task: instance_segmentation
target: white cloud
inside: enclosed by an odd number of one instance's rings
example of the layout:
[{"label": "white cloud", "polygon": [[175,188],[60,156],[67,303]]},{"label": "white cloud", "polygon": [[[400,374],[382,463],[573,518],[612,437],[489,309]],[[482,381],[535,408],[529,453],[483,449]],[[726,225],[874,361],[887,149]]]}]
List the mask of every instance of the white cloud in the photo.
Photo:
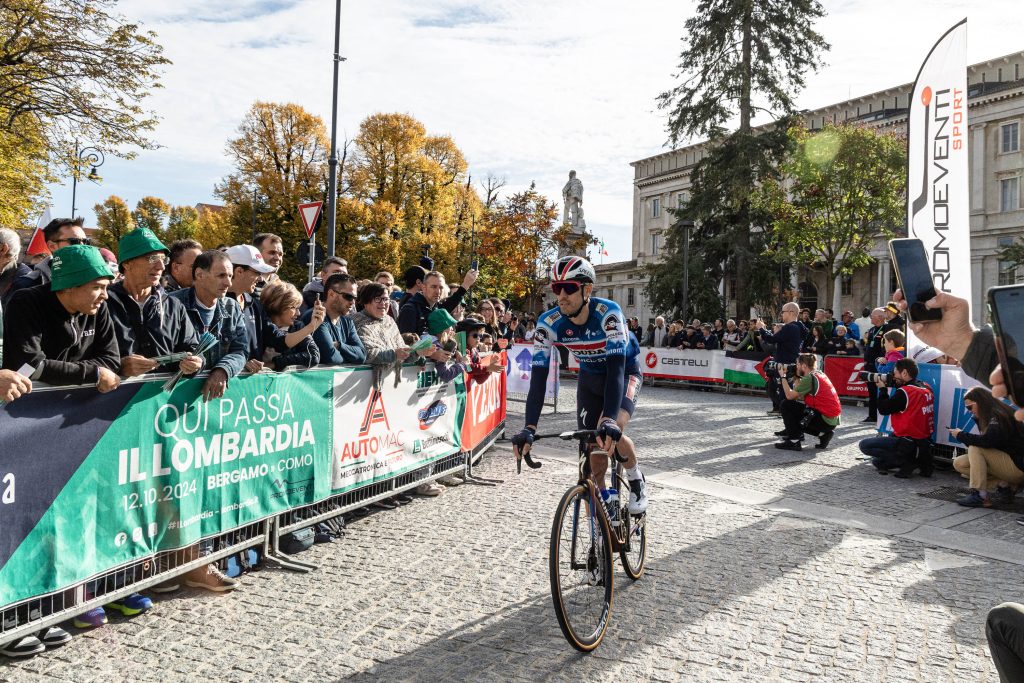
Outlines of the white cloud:
[{"label": "white cloud", "polygon": [[[466,154],[475,180],[491,172],[508,178],[508,190],[522,189],[535,179],[539,190],[557,201],[570,168],[576,169],[585,185],[585,206],[590,226],[600,225],[612,261],[630,259],[632,207],[632,161],[664,151],[665,120],[654,104],[657,94],[671,86],[685,20],[696,3],[655,0],[641,3],[521,0],[502,3],[383,1],[343,3],[341,88],[339,102],[339,138],[353,135],[364,116],[379,111],[403,111],[418,117],[432,133],[449,133]],[[132,202],[149,193],[179,204],[211,200],[213,184],[231,169],[223,148],[253,100],[294,101],[330,121],[334,4],[323,0],[184,0],[174,3],[127,0],[120,5],[122,13],[156,31],[173,63],[149,103],[163,119],[155,135],[162,148],[131,162],[107,160],[104,186],[80,185],[79,206],[89,206],[112,192]],[[977,61],[1024,49],[1018,3],[991,0],[981,13],[966,2],[907,0],[826,1],[830,14],[818,27],[833,47],[821,72],[811,77],[799,104],[811,108],[911,81],[924,55],[943,31],[966,14],[970,21],[970,60]],[[59,190],[56,214],[67,204],[66,189]]]}]

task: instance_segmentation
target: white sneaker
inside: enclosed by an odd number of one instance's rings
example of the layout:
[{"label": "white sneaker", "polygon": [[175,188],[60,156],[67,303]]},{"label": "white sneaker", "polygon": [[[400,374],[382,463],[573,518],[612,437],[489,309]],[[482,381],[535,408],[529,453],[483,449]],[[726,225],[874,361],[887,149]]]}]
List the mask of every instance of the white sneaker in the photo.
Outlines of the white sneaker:
[{"label": "white sneaker", "polygon": [[444,486],[433,482],[428,482],[420,485],[415,489],[416,495],[435,497],[441,495],[444,491]]},{"label": "white sneaker", "polygon": [[628,508],[630,514],[635,515],[645,514],[649,500],[645,477],[641,473],[641,479],[629,480],[630,494]]}]

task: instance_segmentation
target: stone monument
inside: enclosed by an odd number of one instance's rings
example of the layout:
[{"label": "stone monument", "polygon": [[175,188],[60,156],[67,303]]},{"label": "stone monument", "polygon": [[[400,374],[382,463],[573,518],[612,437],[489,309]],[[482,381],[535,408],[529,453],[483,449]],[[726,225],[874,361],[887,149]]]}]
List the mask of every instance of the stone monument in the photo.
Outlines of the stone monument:
[{"label": "stone monument", "polygon": [[[577,177],[576,170],[570,170],[569,179],[563,188],[562,193],[564,202],[563,223],[570,225],[570,232],[573,239],[584,237],[586,232],[586,223],[584,219],[584,212],[582,207],[583,197],[583,184]],[[560,248],[560,257],[570,254],[586,256],[586,247],[574,249],[568,248]]]}]

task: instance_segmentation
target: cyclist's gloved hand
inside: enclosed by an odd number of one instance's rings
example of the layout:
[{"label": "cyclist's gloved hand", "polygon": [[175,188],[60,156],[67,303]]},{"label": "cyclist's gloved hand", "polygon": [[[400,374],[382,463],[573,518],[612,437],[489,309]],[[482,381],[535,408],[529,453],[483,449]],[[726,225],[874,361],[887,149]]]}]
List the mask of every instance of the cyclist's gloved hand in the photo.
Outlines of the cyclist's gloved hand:
[{"label": "cyclist's gloved hand", "polygon": [[622,431],[614,420],[609,418],[605,418],[600,425],[597,431],[597,437],[600,439],[610,439],[614,442],[618,442],[622,437]]},{"label": "cyclist's gloved hand", "polygon": [[531,445],[534,441],[535,430],[528,428],[524,428],[518,433],[512,436],[511,439],[512,444],[516,447],[517,451],[521,453],[525,446]]}]

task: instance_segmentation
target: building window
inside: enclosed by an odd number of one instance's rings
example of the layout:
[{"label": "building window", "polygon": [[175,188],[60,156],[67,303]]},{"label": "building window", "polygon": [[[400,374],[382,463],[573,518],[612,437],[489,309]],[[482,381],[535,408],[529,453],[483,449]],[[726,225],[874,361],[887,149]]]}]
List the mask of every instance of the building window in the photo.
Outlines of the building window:
[{"label": "building window", "polygon": [[1014,241],[1014,237],[1010,236],[1003,236],[997,238],[997,246],[1001,249],[1008,247],[1013,245]]},{"label": "building window", "polygon": [[652,218],[660,218],[660,198],[656,197],[652,199],[651,210]]},{"label": "building window", "polygon": [[1019,122],[1005,124],[1000,127],[1001,133],[1001,143],[1000,147],[1001,153],[1009,153],[1019,151]]},{"label": "building window", "polygon": [[1000,211],[1005,212],[1019,210],[1019,177],[1000,179]]},{"label": "building window", "polygon": [[606,298],[610,300],[614,300],[614,290],[612,289],[608,289],[607,292],[607,296]]},{"label": "building window", "polygon": [[635,306],[635,288],[627,288],[627,306]]},{"label": "building window", "polygon": [[841,296],[852,296],[852,288],[853,278],[851,274],[846,274],[841,276]]},{"label": "building window", "polygon": [[1017,283],[1017,269],[1015,263],[1008,261],[999,261],[998,278],[998,286],[1012,285]]},{"label": "building window", "polygon": [[651,239],[651,256],[657,256],[659,252],[659,246],[660,234],[652,234]]}]

